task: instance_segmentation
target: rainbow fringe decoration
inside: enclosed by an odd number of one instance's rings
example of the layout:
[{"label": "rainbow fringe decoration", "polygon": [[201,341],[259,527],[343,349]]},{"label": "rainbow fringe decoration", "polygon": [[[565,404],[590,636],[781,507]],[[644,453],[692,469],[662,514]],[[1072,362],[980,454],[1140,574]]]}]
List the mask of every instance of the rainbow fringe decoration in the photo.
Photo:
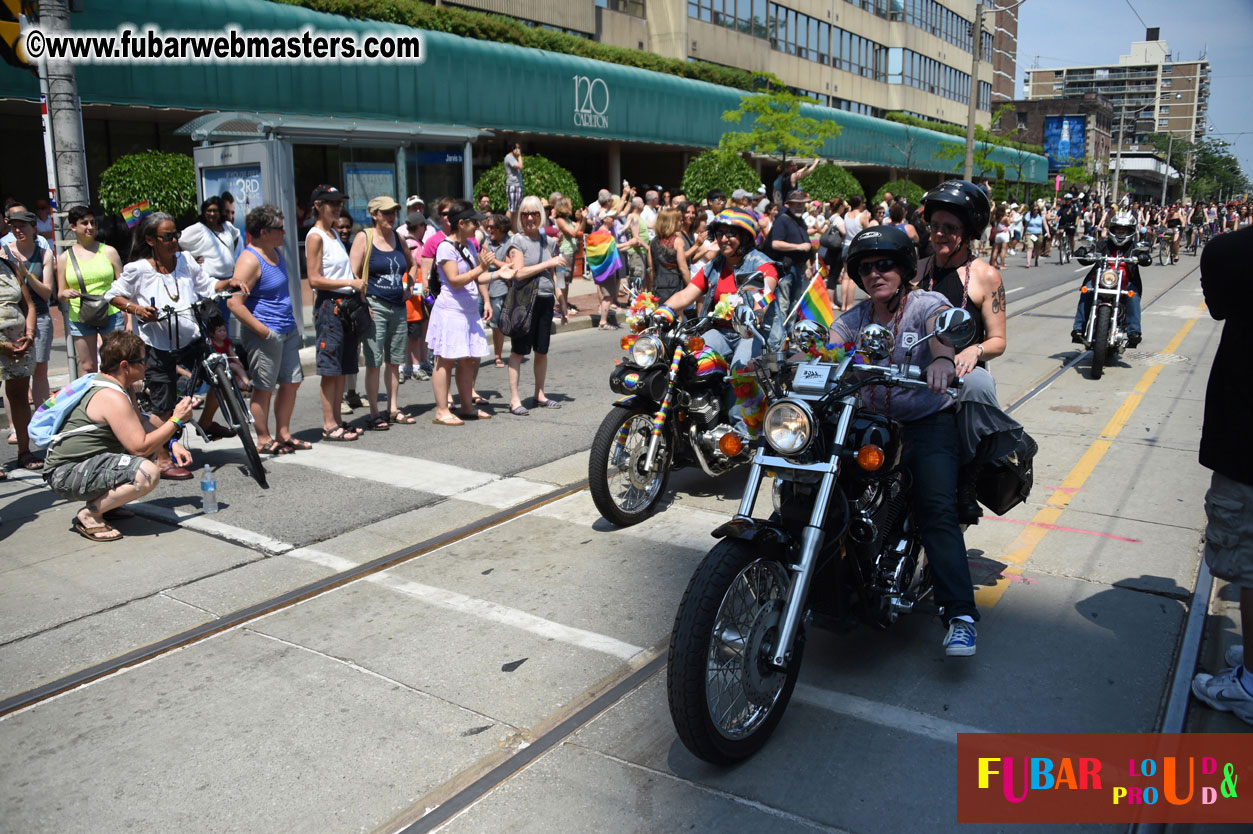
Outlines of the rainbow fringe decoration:
[{"label": "rainbow fringe decoration", "polygon": [[619,271],[623,269],[623,262],[619,253],[613,234],[606,230],[600,229],[586,236],[585,241],[585,250],[587,263],[591,270],[595,282],[599,284]]},{"label": "rainbow fringe decoration", "polygon": [[669,382],[666,394],[657,413],[654,417],[652,433],[656,437],[661,434],[671,402],[671,397],[684,349],[681,343],[675,350],[668,374]]},{"label": "rainbow fringe decoration", "polygon": [[835,319],[834,307],[820,273],[812,281],[800,300],[798,306],[798,316],[821,323],[826,327],[830,327]]}]

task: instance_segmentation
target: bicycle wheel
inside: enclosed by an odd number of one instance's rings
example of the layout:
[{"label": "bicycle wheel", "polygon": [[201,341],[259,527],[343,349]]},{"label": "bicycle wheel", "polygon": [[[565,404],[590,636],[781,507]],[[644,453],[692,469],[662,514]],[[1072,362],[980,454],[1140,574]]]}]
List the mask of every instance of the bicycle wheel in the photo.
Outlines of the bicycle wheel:
[{"label": "bicycle wheel", "polygon": [[228,417],[231,427],[243,446],[248,463],[249,473],[263,489],[268,487],[266,475],[252,432],[252,421],[250,412],[226,367],[219,365],[213,369],[213,386],[218,394],[219,402]]}]

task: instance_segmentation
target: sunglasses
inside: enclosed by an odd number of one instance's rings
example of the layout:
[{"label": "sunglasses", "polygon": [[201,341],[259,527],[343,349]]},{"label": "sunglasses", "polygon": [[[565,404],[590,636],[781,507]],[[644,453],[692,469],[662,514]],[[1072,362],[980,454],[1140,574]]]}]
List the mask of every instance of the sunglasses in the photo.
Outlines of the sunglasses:
[{"label": "sunglasses", "polygon": [[897,262],[890,258],[883,258],[872,261],[863,261],[858,264],[858,275],[865,278],[874,272],[884,275],[890,272],[895,272],[898,268]]},{"label": "sunglasses", "polygon": [[274,226],[267,227],[267,231],[278,231],[282,232],[286,230],[284,225],[278,225]]},{"label": "sunglasses", "polygon": [[950,236],[957,236],[963,233],[964,227],[960,225],[950,224],[938,224],[931,224],[931,230],[933,234],[938,234]]},{"label": "sunglasses", "polygon": [[156,239],[167,243],[179,240],[181,236],[181,232],[175,231],[176,232],[155,235]]},{"label": "sunglasses", "polygon": [[529,212],[521,212],[521,217],[540,217],[542,213],[538,212],[531,211]]}]

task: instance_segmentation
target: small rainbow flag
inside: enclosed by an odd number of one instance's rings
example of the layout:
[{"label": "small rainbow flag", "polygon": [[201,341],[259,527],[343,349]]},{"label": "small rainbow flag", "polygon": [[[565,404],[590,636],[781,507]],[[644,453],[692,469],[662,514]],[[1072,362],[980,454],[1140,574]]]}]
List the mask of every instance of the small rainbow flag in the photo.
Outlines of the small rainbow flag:
[{"label": "small rainbow flag", "polygon": [[149,200],[145,200],[122,209],[122,215],[128,227],[133,228],[139,223],[144,216],[151,212]]},{"label": "small rainbow flag", "polygon": [[775,300],[775,296],[774,292],[768,289],[764,289],[761,293],[754,293],[753,303],[752,307],[754,311],[759,313],[765,310]]},{"label": "small rainbow flag", "polygon": [[818,322],[829,328],[835,319],[835,311],[824,282],[821,277],[816,275],[798,303],[798,316]]},{"label": "small rainbow flag", "polygon": [[587,264],[590,268],[595,282],[599,284],[619,271],[623,269],[623,262],[619,253],[616,242],[612,233],[604,229],[600,229],[590,234],[585,237],[585,248]]}]

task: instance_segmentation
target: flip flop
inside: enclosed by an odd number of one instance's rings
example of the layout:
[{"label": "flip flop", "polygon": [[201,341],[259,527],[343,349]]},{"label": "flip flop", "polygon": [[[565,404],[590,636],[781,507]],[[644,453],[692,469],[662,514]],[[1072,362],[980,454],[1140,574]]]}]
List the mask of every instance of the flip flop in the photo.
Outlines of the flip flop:
[{"label": "flip flop", "polygon": [[[85,525],[76,517],[73,522],[73,528],[75,532],[87,539],[94,542],[105,542],[116,541],[124,538],[124,535],[108,524],[103,524],[89,527]],[[117,533],[117,536],[104,536],[103,533]]]},{"label": "flip flop", "polygon": [[279,443],[295,451],[311,450],[314,447],[308,442],[294,437],[290,437],[286,439],[279,439]]},{"label": "flip flop", "polygon": [[257,449],[258,453],[271,455],[275,456],[282,455],[294,454],[294,449],[279,441],[273,439]]},{"label": "flip flop", "polygon": [[29,451],[18,456],[18,465],[24,469],[31,471],[37,471],[44,469],[44,462]]},{"label": "flip flop", "polygon": [[447,427],[459,427],[464,426],[464,422],[455,417],[451,420],[436,418],[432,420],[434,424]]},{"label": "flip flop", "polygon": [[394,412],[389,412],[388,418],[388,422],[392,424],[399,424],[410,425],[416,423],[416,419],[404,412],[396,411]]}]

